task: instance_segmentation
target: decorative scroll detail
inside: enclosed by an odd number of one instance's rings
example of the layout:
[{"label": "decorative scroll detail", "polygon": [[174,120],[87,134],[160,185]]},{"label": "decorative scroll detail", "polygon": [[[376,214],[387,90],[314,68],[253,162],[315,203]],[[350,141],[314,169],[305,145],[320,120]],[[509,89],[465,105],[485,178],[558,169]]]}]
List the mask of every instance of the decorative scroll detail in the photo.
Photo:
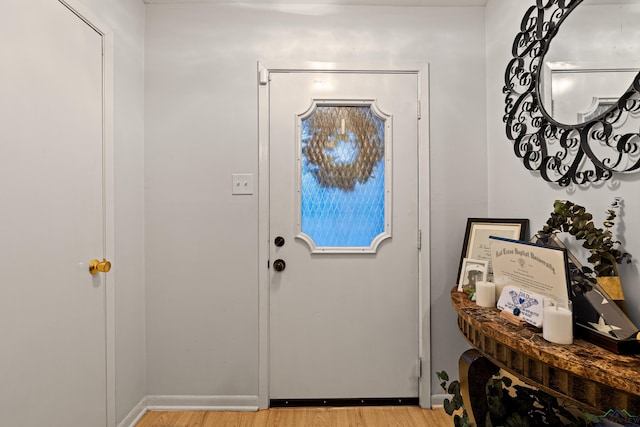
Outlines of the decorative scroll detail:
[{"label": "decorative scroll detail", "polygon": [[573,183],[579,185],[601,182],[612,178],[614,172],[622,173],[636,171],[640,166],[640,134],[617,132],[617,124],[625,121],[628,115],[640,112],[640,73],[637,74],[628,90],[605,112],[583,123],[572,125],[563,124],[552,119],[540,102],[539,83],[541,75],[541,63],[560,25],[582,0],[536,0],[536,5],[529,8],[522,19],[520,31],[516,36],[512,48],[513,58],[507,66],[503,91],[506,95],[504,119],[507,137],[513,141],[514,152],[528,170],[539,172],[544,180],[567,186]]}]

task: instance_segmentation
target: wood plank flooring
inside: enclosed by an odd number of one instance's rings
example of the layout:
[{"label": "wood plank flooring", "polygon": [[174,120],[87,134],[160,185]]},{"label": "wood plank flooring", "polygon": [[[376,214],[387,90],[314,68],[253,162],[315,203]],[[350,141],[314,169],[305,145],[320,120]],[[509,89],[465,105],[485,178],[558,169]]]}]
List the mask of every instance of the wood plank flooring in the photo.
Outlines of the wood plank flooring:
[{"label": "wood plank flooring", "polygon": [[217,412],[199,411],[151,411],[146,413],[135,427],[392,427],[446,427],[453,426],[453,420],[441,409],[424,410],[418,407],[406,406],[386,406],[382,407],[315,408],[276,408],[254,412],[239,412],[221,411]]}]

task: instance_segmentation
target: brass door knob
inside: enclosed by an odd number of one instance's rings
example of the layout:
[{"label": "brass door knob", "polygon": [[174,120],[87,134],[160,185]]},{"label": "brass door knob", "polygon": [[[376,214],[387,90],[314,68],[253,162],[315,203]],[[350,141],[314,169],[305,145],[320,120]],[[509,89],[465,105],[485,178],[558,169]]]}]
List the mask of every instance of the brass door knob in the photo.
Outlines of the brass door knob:
[{"label": "brass door knob", "polygon": [[89,264],[89,271],[92,275],[96,275],[100,272],[106,273],[110,271],[111,267],[111,263],[105,259],[103,257],[103,261],[100,261],[96,259],[91,260]]}]

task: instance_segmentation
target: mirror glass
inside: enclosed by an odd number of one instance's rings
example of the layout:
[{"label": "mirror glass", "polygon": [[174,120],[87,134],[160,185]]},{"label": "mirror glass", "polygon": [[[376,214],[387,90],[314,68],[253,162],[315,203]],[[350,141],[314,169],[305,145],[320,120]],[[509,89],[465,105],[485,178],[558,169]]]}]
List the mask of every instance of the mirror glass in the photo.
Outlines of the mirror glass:
[{"label": "mirror glass", "polygon": [[550,117],[562,124],[573,125],[583,123],[602,114],[612,106],[629,87],[633,79],[640,70],[640,0],[585,0],[572,11],[561,24],[557,34],[550,42],[549,49],[542,61],[539,91],[542,106]]}]

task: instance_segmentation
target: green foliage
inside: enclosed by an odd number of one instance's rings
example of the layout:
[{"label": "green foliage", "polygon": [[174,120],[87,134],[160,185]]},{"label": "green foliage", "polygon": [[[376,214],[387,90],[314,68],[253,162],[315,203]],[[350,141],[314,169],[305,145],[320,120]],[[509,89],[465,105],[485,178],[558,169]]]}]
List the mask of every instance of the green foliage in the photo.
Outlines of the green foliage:
[{"label": "green foliage", "polygon": [[441,381],[440,386],[448,394],[452,395],[452,399],[445,398],[444,403],[444,409],[446,413],[454,418],[454,426],[457,427],[473,427],[472,426],[465,408],[460,390],[460,383],[456,380],[449,383],[449,377],[446,371],[436,372],[437,378]]},{"label": "green foliage", "polygon": [[487,427],[500,426],[508,427],[561,426],[567,426],[584,427],[593,425],[591,417],[576,411],[570,411],[559,403],[556,398],[542,391],[521,385],[512,385],[511,378],[495,376],[488,381],[486,388],[489,410],[485,422]]},{"label": "green foliage", "polygon": [[563,232],[567,232],[578,240],[582,242],[582,246],[591,252],[587,261],[593,265],[593,270],[584,268],[582,278],[586,283],[593,272],[597,277],[618,275],[617,265],[623,262],[631,263],[631,255],[620,250],[620,242],[614,239],[611,229],[614,225],[614,221],[617,213],[612,209],[607,210],[607,217],[603,223],[604,228],[595,227],[592,214],[588,213],[585,208],[569,201],[558,200],[554,201],[554,209],[546,223],[538,233],[542,237]]},{"label": "green foliage", "polygon": [[[485,421],[486,427],[532,427],[544,425],[551,426],[562,426],[585,427],[593,426],[599,419],[595,416],[575,410],[572,411],[560,404],[556,398],[542,391],[524,386],[518,385],[513,385],[510,378],[497,375],[490,378],[486,386],[487,401],[489,409]],[[445,399],[444,404],[445,413],[453,417],[455,427],[472,427],[463,402],[458,380],[449,382],[449,376],[445,371],[435,372],[443,390],[452,396],[452,399]]]}]

